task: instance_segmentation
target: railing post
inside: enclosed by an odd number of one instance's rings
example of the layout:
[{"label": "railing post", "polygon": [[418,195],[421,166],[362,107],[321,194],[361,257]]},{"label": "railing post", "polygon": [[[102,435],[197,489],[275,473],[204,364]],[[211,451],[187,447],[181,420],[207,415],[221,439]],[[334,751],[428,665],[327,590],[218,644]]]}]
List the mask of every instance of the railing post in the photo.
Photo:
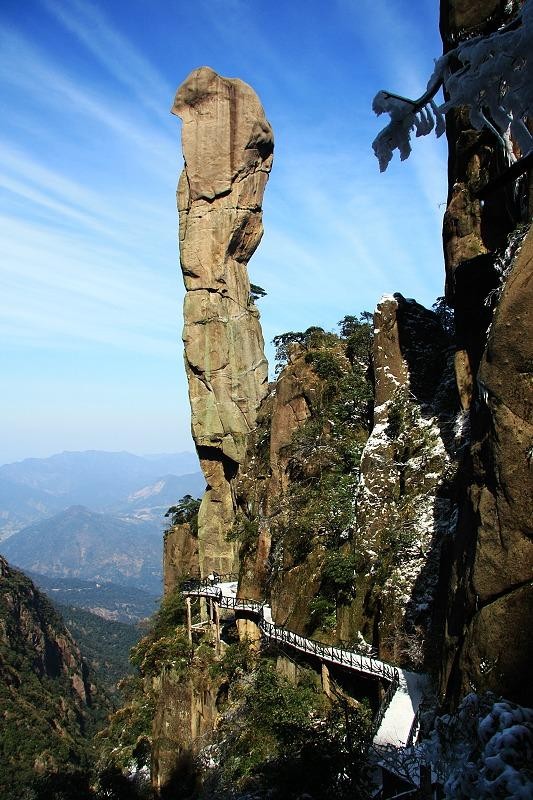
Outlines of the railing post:
[{"label": "railing post", "polygon": [[191,603],[191,599],[188,595],[186,598],[187,629],[187,633],[189,642],[192,646],[192,618]]},{"label": "railing post", "polygon": [[329,698],[331,697],[330,681],[329,670],[325,662],[321,662],[321,681],[322,689],[325,695]]},{"label": "railing post", "polygon": [[220,636],[220,619],[219,604],[215,601],[213,604],[213,612],[215,628],[215,649],[217,654],[221,653],[220,652],[221,639]]}]

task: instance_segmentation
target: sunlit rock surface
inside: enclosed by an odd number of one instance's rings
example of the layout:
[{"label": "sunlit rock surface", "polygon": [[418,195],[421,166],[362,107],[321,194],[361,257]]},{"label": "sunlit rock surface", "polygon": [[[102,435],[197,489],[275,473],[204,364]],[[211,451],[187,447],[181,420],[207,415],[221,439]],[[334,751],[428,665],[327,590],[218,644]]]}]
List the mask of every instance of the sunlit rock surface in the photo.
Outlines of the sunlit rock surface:
[{"label": "sunlit rock surface", "polygon": [[177,194],[179,215],[180,260],[186,289],[183,336],[192,416],[192,431],[208,487],[199,513],[199,555],[202,574],[231,572],[235,565],[234,546],[225,539],[234,517],[232,483],[244,458],[247,435],[255,427],[257,410],[267,390],[267,367],[258,312],[251,298],[247,265],[263,234],[261,204],[273,157],[273,134],[256,93],[241,80],[222,78],[209,68],[203,67],[192,72],[177,92],[172,111],[182,119],[182,138],[185,167],[180,177]]}]

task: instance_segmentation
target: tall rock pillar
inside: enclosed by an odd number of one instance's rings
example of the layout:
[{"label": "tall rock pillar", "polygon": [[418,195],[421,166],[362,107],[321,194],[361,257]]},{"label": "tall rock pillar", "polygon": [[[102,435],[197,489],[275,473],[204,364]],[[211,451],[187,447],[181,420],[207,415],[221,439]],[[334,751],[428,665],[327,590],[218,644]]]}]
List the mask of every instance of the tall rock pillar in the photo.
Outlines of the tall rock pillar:
[{"label": "tall rock pillar", "polygon": [[201,574],[230,572],[235,567],[236,551],[226,537],[234,518],[233,484],[245,455],[247,434],[256,426],[257,410],[267,391],[267,364],[258,312],[251,297],[247,266],[262,237],[262,198],[273,160],[273,134],[257,95],[249,86],[240,80],[223,78],[206,66],[192,72],[178,90],[171,111],[182,119],[182,142],[185,165],[178,186],[180,260],[186,289],[183,336],[192,418],[192,432],[207,485],[199,515],[199,557]]}]

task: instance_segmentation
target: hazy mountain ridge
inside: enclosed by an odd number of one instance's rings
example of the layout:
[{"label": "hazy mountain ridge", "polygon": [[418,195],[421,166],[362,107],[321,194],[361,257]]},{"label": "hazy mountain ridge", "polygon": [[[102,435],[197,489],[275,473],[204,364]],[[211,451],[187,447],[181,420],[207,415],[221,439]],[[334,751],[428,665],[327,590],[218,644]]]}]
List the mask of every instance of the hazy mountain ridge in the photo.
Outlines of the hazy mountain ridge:
[{"label": "hazy mountain ridge", "polygon": [[98,451],[60,453],[45,459],[32,458],[0,466],[0,539],[6,538],[30,524],[49,517],[73,505],[84,505],[96,511],[104,511],[154,520],[162,517],[166,509],[185,494],[199,495],[204,489],[204,480],[199,471],[197,457],[191,453],[163,454],[143,457],[124,452],[114,453]]},{"label": "hazy mountain ridge", "polygon": [[13,563],[23,569],[51,576],[69,577],[118,583],[138,587],[154,594],[160,593],[161,579],[161,545],[160,524],[150,521],[121,519],[104,513],[94,512],[83,506],[72,506],[53,517],[35,523],[23,529],[1,543],[2,553]]},{"label": "hazy mountain ridge", "polygon": [[178,476],[171,474],[166,475],[138,488],[130,493],[125,500],[118,504],[112,509],[121,516],[128,515],[145,519],[154,519],[158,518],[163,525],[164,515],[170,506],[174,504],[187,493],[197,497],[203,493],[205,486],[205,481],[201,473],[195,473]]}]

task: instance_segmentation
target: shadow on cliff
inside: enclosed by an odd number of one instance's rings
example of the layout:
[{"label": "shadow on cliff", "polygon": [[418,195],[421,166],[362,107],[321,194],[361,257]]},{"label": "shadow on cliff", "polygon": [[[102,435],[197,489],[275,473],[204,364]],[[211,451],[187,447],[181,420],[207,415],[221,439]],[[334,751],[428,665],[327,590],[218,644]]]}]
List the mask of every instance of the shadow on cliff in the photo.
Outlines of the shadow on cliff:
[{"label": "shadow on cliff", "polygon": [[[407,300],[397,293],[400,348],[409,370],[410,390],[423,419],[435,419],[448,460],[434,493],[432,512],[432,536],[422,569],[415,580],[405,611],[404,626],[407,640],[412,639],[415,648],[421,648],[419,667],[435,673],[438,669],[444,628],[442,616],[445,600],[439,596],[442,553],[447,550],[456,525],[459,493],[457,466],[463,458],[464,447],[468,434],[465,418],[459,418],[460,404],[455,378],[452,312],[442,304],[435,311],[430,311],[412,300]],[[462,419],[463,429],[458,435],[458,419]]]},{"label": "shadow on cliff", "polygon": [[159,800],[192,800],[197,797],[200,787],[200,774],[197,762],[190,750],[186,750],[179,754],[173,768],[167,776],[165,781],[156,796]]}]

